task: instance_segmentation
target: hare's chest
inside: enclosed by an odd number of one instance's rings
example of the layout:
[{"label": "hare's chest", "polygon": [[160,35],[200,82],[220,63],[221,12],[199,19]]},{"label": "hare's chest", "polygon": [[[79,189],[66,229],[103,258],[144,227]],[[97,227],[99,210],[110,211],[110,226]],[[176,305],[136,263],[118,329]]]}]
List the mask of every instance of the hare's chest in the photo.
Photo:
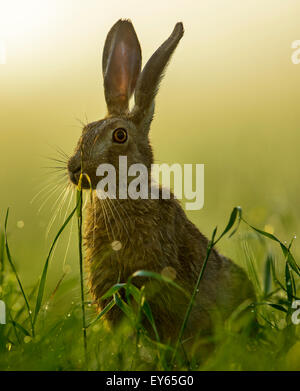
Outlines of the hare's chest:
[{"label": "hare's chest", "polygon": [[86,259],[89,271],[89,279],[91,284],[97,291],[97,295],[102,295],[113,285],[119,282],[126,282],[133,273],[139,270],[144,270],[160,272],[165,267],[169,265],[170,261],[168,258],[174,258],[174,253],[168,245],[163,246],[156,231],[146,232],[140,230],[129,236],[122,235],[112,238],[105,236],[98,236],[94,244],[92,242],[88,243],[86,254]]}]

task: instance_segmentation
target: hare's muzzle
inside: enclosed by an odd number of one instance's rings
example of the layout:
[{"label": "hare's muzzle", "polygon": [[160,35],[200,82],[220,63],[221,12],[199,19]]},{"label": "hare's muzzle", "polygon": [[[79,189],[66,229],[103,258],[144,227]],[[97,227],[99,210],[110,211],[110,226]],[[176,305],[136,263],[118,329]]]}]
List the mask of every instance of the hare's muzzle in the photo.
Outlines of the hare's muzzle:
[{"label": "hare's muzzle", "polygon": [[69,161],[68,166],[68,171],[69,177],[72,183],[74,183],[76,186],[78,183],[81,172],[81,165],[76,165],[72,164],[72,161]]},{"label": "hare's muzzle", "polygon": [[72,166],[72,163],[69,163],[68,166],[68,172],[70,180],[73,184],[77,186],[82,172],[82,174],[83,174],[81,182],[81,187],[84,189],[90,189],[91,186],[90,181],[88,178],[90,178],[83,170],[81,167],[81,165],[76,165]]}]

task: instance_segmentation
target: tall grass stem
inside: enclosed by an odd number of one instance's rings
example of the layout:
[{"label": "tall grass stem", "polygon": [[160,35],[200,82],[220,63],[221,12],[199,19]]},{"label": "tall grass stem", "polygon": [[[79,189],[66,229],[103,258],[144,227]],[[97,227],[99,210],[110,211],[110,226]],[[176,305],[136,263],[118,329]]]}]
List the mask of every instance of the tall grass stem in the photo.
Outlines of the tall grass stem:
[{"label": "tall grass stem", "polygon": [[83,264],[82,241],[82,196],[81,179],[78,184],[77,197],[77,211],[78,233],[78,246],[79,256],[80,278],[81,300],[82,317],[82,321],[83,341],[84,349],[85,363],[87,363],[87,339],[85,307],[84,282]]}]

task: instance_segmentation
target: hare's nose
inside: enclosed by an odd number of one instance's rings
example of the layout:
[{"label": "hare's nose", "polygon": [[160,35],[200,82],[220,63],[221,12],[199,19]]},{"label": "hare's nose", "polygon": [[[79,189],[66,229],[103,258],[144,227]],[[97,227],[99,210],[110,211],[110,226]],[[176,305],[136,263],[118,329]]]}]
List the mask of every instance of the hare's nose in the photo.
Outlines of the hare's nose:
[{"label": "hare's nose", "polygon": [[72,183],[74,183],[76,185],[78,184],[81,172],[81,168],[80,168],[75,171],[69,171],[69,177]]},{"label": "hare's nose", "polygon": [[69,176],[71,180],[74,184],[77,184],[81,173],[81,163],[71,158],[68,163],[68,168]]},{"label": "hare's nose", "polygon": [[76,175],[81,173],[81,165],[76,168],[72,170],[72,172],[75,176]]},{"label": "hare's nose", "polygon": [[81,171],[81,162],[77,160],[79,159],[73,158],[71,158],[68,162],[68,168],[69,172],[73,173],[74,174]]}]

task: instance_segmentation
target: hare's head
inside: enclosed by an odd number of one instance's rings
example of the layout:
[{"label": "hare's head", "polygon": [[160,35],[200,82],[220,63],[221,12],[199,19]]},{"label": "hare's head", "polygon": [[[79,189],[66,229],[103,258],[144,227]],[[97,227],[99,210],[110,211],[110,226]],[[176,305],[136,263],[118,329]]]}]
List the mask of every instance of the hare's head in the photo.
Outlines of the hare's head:
[{"label": "hare's head", "polygon": [[[126,20],[119,20],[111,29],[107,36],[103,53],[102,65],[104,81],[104,89],[108,112],[107,116],[103,119],[89,124],[84,128],[74,154],[68,162],[68,169],[70,178],[73,183],[77,184],[81,172],[87,174],[91,180],[94,189],[99,179],[96,175],[97,166],[106,162],[113,165],[117,168],[120,156],[127,156],[128,165],[136,163],[142,163],[149,168],[153,160],[151,147],[149,143],[148,134],[154,111],[154,101],[164,70],[184,31],[182,23],[177,23],[171,35],[156,51],[151,57],[141,73],[141,48],[136,34],[131,22]],[[129,111],[129,101],[133,93],[135,102],[133,109]],[[90,186],[85,179],[83,187]]]}]

